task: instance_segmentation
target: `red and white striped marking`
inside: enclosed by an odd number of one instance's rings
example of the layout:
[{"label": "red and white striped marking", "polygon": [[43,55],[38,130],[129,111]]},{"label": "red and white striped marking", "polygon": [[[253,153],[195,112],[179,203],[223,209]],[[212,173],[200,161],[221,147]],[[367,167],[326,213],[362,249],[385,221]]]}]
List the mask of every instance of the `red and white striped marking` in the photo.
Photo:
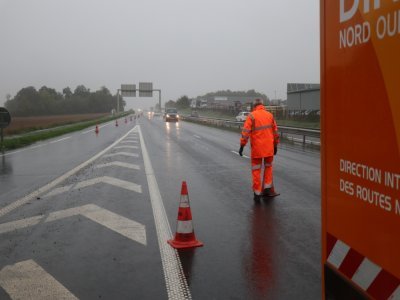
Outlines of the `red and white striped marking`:
[{"label": "red and white striped marking", "polygon": [[396,277],[373,262],[342,241],[327,233],[327,262],[355,284],[356,285],[374,299],[381,300],[400,300],[400,279]]}]

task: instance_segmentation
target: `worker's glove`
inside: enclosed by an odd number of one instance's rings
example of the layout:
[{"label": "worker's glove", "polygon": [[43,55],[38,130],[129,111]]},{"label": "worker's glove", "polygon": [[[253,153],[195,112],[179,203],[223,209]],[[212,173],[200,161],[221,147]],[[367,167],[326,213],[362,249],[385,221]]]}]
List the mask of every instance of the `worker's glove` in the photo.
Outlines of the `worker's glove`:
[{"label": "worker's glove", "polygon": [[278,150],[277,147],[277,145],[274,145],[274,155],[276,155]]},{"label": "worker's glove", "polygon": [[244,146],[240,146],[240,148],[238,152],[240,156],[243,156],[243,152]]}]

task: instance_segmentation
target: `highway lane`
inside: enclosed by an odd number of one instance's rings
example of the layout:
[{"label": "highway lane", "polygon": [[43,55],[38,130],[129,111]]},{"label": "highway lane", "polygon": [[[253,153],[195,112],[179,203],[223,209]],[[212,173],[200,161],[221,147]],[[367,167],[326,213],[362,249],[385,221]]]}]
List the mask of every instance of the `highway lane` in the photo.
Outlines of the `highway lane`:
[{"label": "highway lane", "polygon": [[97,137],[94,132],[94,128],[88,128],[84,130],[41,142],[36,143],[28,147],[7,152],[3,154],[0,152],[0,184],[1,188],[0,199],[0,205],[4,206],[9,203],[14,199],[21,197],[60,176],[91,157],[113,143],[116,139],[131,129],[134,124],[134,122],[124,123],[124,119],[120,119],[118,127],[115,127],[115,122],[111,122],[99,125],[100,133]]},{"label": "highway lane", "polygon": [[[186,269],[192,293],[200,299],[204,298],[217,299],[223,298],[312,299],[320,298],[320,171],[319,154],[300,151],[285,145],[281,147],[274,163],[276,189],[283,194],[277,198],[258,205],[253,204],[251,186],[250,161],[235,154],[239,144],[239,134],[185,122],[177,123],[165,123],[158,118],[143,121],[141,126],[144,133],[164,202],[171,224],[176,224],[178,194],[181,180],[187,180],[196,233],[199,239],[205,243],[205,247],[182,253],[183,264]],[[245,154],[249,155],[249,150],[246,146]]]},{"label": "highway lane", "polygon": [[[44,299],[47,295],[51,299],[75,299],[162,299],[167,297],[159,252],[143,163],[140,153],[140,142],[137,133],[133,132],[135,123],[119,125],[119,128],[107,126],[102,129],[98,137],[78,132],[65,144],[57,143],[61,153],[78,152],[65,158],[55,155],[51,158],[50,153],[54,153],[54,143],[43,147],[43,154],[48,154],[46,162],[50,165],[57,166],[52,160],[67,160],[68,164],[60,170],[40,173],[40,169],[36,170],[43,182],[38,182],[37,188],[86,161],[107,147],[113,146],[95,160],[62,181],[53,188],[6,213],[0,219],[0,299]],[[20,182],[20,188],[30,193],[31,181],[18,180],[22,177],[19,172],[14,175],[11,171],[2,175],[1,187],[8,188],[8,195],[20,195],[18,191],[4,184],[12,180]],[[27,174],[35,173],[36,164],[28,165],[21,169],[18,161],[12,159],[14,155],[21,159],[25,154],[28,158],[32,155],[31,148],[27,150],[5,156],[11,167],[13,162],[17,161],[17,168],[11,168]],[[91,145],[90,150],[79,147],[75,150],[76,144]],[[0,213],[5,208],[2,202]],[[17,200],[12,198],[8,203]],[[47,157],[41,157],[42,161]]]},{"label": "highway lane", "polygon": [[[275,186],[283,195],[255,206],[252,199],[249,159],[237,156],[239,134],[189,123],[165,123],[159,117],[149,120],[141,118],[138,123],[151,162],[172,231],[175,231],[181,181],[187,180],[196,235],[205,245],[201,248],[179,251],[179,255],[193,299],[292,299],[320,299],[320,224],[319,155],[281,146],[275,161]],[[20,267],[19,263],[33,268],[31,260],[42,268],[70,293],[81,299],[109,298],[128,299],[134,298],[161,299],[167,296],[147,182],[141,150],[142,143],[127,136],[111,149],[77,173],[51,189],[52,195],[31,201],[0,218],[0,225],[23,219],[25,223],[33,222],[32,217],[45,216],[36,224],[0,233],[0,270],[6,268]],[[132,129],[133,125],[125,127],[121,123],[119,128],[105,127],[97,138],[81,138],[78,156],[73,139],[63,146],[61,141],[57,143],[62,149],[44,150],[50,166],[38,178],[31,178],[40,164],[33,163],[30,169],[19,161],[29,162],[32,155],[28,150],[12,155],[3,156],[7,162],[3,164],[0,185],[7,188],[6,197],[0,198],[0,208],[66,172],[110,145]],[[146,227],[146,246],[131,238],[122,238],[123,233],[105,228],[105,220],[116,217],[118,222],[136,221]],[[115,179],[141,185],[141,193],[116,186]],[[9,299],[0,279],[0,298]],[[123,155],[121,151],[139,155],[135,157]],[[116,162],[127,164],[123,167],[109,164]],[[140,146],[136,148],[116,149],[123,146]],[[80,133],[73,134],[77,139],[84,134]],[[62,157],[57,156],[58,151],[64,151]],[[140,169],[131,169],[133,163]]]}]

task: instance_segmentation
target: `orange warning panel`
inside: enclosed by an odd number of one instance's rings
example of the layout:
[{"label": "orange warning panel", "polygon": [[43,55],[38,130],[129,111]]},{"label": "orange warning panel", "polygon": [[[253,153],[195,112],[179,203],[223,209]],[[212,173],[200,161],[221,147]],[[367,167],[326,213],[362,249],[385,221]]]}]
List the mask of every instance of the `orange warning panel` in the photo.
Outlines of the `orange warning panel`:
[{"label": "orange warning panel", "polygon": [[[323,264],[329,264],[329,236],[333,236],[352,251],[344,262],[346,266],[337,265],[339,272],[346,277],[344,270],[356,272],[361,257],[365,258],[380,270],[385,270],[385,274],[374,274],[386,278],[386,273],[396,284],[400,278],[400,102],[400,2],[393,0],[345,0],[335,1],[321,0],[321,66],[322,190]],[[371,285],[374,281],[363,282],[364,286],[352,281],[355,285],[365,291],[373,298],[382,298],[368,293],[369,289],[376,293],[377,287]],[[400,287],[396,290],[400,297]],[[346,276],[351,280],[352,276]]]}]

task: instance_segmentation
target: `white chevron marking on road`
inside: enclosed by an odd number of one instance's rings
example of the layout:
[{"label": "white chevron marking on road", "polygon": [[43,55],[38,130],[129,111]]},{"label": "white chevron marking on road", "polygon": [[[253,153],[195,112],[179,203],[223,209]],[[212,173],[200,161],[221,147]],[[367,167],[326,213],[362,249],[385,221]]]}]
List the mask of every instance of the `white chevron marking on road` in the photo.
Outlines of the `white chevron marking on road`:
[{"label": "white chevron marking on road", "polygon": [[136,126],[119,139],[105,149],[101,151],[88,160],[82,163],[78,166],[67,172],[51,182],[29,194],[19,199],[0,209],[0,217],[1,217],[20,207],[28,202],[33,199],[49,191],[69,177],[75,174],[106,153],[121,141],[123,140],[133,132],[137,132],[137,128]]},{"label": "white chevron marking on road", "polygon": [[141,186],[127,181],[118,179],[113,177],[103,176],[104,177],[99,177],[80,182],[72,189],[78,189],[83,188],[100,183],[105,183],[113,185],[122,188],[133,191],[138,193],[142,193]]},{"label": "white chevron marking on road", "polygon": [[43,196],[44,198],[47,197],[55,196],[63,193],[68,191],[69,190],[74,186],[72,185],[69,185],[61,187],[55,189]]},{"label": "white chevron marking on road", "polygon": [[113,148],[116,149],[123,149],[121,148],[130,149],[137,149],[140,147],[136,146],[125,146],[121,145],[123,146],[117,146]]},{"label": "white chevron marking on road", "polygon": [[[143,193],[140,185],[130,182],[107,176],[102,176],[104,177],[99,177],[80,182],[75,185],[69,185],[61,187],[55,189],[43,196],[44,198],[53,196],[61,194],[70,190],[74,190],[84,188],[100,183],[105,183],[122,188],[139,193]],[[131,165],[134,166],[136,165]]]},{"label": "white chevron marking on road", "polygon": [[44,215],[36,216],[6,223],[0,224],[0,234],[5,233],[39,224],[41,222],[47,223],[74,216],[81,215],[107,228],[143,245],[147,245],[146,232],[145,226],[139,223],[97,206],[93,204],[89,204],[83,206],[62,210],[50,213],[47,217]]},{"label": "white chevron marking on road", "polygon": [[134,153],[122,152],[118,152],[109,154],[103,156],[104,158],[117,156],[121,155],[122,156],[135,157],[139,157],[139,154]]},{"label": "white chevron marking on road", "polygon": [[11,265],[5,266],[0,272],[0,284],[2,287],[12,299],[29,299],[33,300],[52,299],[65,299],[67,300],[78,299],[59,282],[49,274],[39,265],[34,260],[27,260]]},{"label": "white chevron marking on road", "polygon": [[135,144],[138,144],[138,141],[132,140],[126,140],[119,143],[122,144],[133,144],[131,143]]},{"label": "white chevron marking on road", "polygon": [[116,161],[112,162],[103,164],[96,165],[94,168],[96,169],[101,168],[112,166],[116,166],[123,167],[131,169],[140,170],[140,166],[133,164]]}]

